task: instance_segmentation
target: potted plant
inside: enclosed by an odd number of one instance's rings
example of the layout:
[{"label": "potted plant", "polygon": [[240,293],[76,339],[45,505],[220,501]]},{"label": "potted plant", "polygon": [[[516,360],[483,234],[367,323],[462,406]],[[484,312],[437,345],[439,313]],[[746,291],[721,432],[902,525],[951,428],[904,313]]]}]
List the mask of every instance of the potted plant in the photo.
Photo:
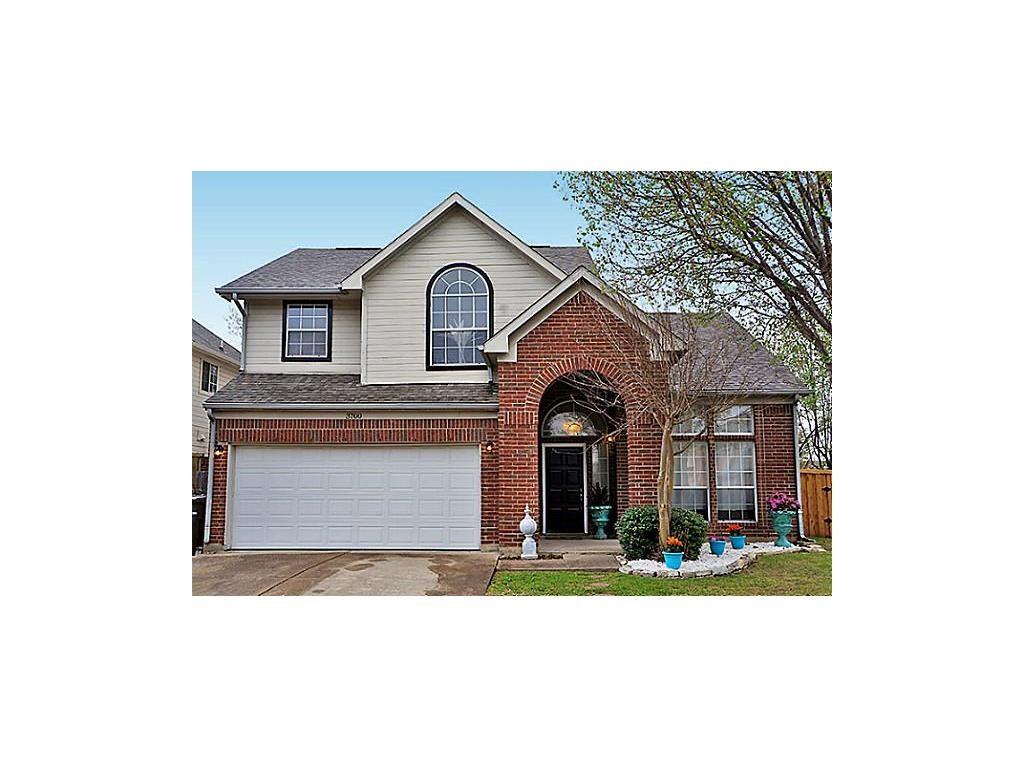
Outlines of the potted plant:
[{"label": "potted plant", "polygon": [[608,539],[605,529],[609,521],[611,513],[610,496],[608,489],[600,483],[596,483],[590,487],[588,498],[590,518],[595,528],[594,539]]},{"label": "potted plant", "polygon": [[720,556],[724,554],[725,548],[725,540],[720,537],[711,537],[709,540],[711,552],[716,556]]},{"label": "potted plant", "polygon": [[666,542],[666,546],[662,553],[666,567],[672,569],[679,569],[683,560],[684,550],[684,545],[682,541],[676,537],[669,537]]},{"label": "potted plant", "polygon": [[795,498],[784,492],[775,492],[768,497],[768,506],[772,513],[773,523],[773,529],[777,534],[776,547],[788,547],[792,546],[786,537],[792,529],[792,517],[800,508],[800,504]]},{"label": "potted plant", "polygon": [[746,537],[742,532],[742,526],[733,522],[727,526],[726,531],[729,537],[733,549],[742,549],[745,545]]}]

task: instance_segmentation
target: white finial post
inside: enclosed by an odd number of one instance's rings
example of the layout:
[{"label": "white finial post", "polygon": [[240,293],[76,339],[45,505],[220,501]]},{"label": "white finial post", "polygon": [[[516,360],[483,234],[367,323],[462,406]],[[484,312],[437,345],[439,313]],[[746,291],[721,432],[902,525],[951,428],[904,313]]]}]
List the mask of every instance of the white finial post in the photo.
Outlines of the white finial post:
[{"label": "white finial post", "polygon": [[522,544],[522,550],[521,559],[528,560],[533,560],[538,558],[537,551],[537,544],[532,535],[537,531],[537,525],[531,516],[528,503],[524,510],[524,518],[520,521],[519,529],[524,536],[524,540]]}]

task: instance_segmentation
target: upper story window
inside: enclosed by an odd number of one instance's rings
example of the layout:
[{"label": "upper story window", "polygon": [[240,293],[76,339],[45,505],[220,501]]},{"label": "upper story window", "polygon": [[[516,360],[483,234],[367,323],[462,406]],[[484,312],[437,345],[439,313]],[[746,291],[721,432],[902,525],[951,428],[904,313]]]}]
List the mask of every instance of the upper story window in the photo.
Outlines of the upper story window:
[{"label": "upper story window", "polygon": [[716,434],[739,435],[754,435],[754,425],[753,408],[749,405],[741,405],[727,408],[720,412],[716,419],[715,430]]},{"label": "upper story window", "polygon": [[491,287],[484,274],[469,266],[451,266],[438,273],[429,286],[428,367],[467,368],[485,367],[485,363],[481,347],[489,336],[491,323]]},{"label": "upper story window", "polygon": [[285,302],[284,307],[282,352],[282,361],[331,361],[331,332],[332,306],[330,302],[316,303],[308,302],[296,303]]},{"label": "upper story window", "polygon": [[202,360],[201,379],[201,390],[205,392],[215,393],[217,391],[218,379],[218,366]]}]

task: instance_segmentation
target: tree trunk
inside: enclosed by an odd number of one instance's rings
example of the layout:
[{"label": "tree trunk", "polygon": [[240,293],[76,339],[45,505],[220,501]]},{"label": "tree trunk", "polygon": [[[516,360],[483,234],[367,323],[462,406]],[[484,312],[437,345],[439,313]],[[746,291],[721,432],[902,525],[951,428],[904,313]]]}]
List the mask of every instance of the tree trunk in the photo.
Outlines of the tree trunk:
[{"label": "tree trunk", "polygon": [[665,548],[670,534],[671,501],[674,467],[674,456],[672,436],[673,423],[662,426],[662,437],[659,472],[657,486],[659,529],[659,539],[662,552]]}]

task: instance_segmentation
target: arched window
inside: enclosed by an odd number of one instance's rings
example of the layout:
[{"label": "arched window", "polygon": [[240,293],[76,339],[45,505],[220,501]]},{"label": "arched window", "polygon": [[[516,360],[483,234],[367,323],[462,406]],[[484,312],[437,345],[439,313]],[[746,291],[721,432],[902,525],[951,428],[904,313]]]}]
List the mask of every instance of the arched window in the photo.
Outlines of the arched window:
[{"label": "arched window", "polygon": [[483,367],[485,363],[481,347],[490,335],[491,315],[491,286],[483,273],[469,266],[450,266],[436,275],[429,287],[428,363],[430,367]]},{"label": "arched window", "polygon": [[556,405],[549,410],[543,425],[542,432],[542,437],[586,437],[599,435],[604,428],[603,420],[596,414],[590,413],[571,400],[566,400]]}]

